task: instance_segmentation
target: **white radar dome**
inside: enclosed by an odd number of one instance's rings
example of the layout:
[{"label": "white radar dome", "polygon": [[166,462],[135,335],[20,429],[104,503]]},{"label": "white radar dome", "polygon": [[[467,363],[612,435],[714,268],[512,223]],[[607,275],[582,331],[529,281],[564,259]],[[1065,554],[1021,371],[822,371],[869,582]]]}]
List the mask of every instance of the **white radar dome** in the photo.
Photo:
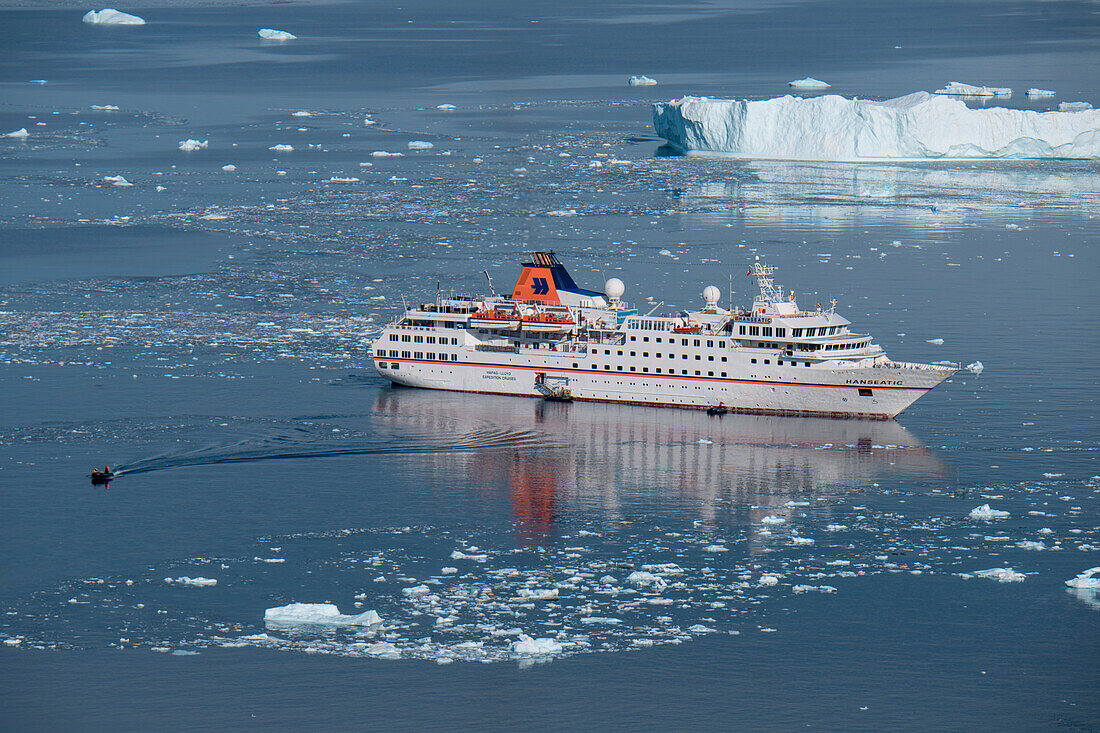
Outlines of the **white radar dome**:
[{"label": "white radar dome", "polygon": [[721,291],[715,286],[711,285],[706,287],[703,292],[703,298],[708,305],[716,305],[721,297]]},{"label": "white radar dome", "polygon": [[616,300],[622,297],[625,292],[625,285],[619,278],[611,278],[605,282],[605,293],[611,300]]}]

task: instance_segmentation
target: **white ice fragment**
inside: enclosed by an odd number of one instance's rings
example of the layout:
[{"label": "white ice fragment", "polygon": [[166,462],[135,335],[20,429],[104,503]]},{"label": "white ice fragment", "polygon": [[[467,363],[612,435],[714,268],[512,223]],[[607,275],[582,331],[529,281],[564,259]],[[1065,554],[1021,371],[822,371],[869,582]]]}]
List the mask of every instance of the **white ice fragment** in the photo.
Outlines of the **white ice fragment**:
[{"label": "white ice fragment", "polygon": [[1100,565],[1086,570],[1078,574],[1075,578],[1065,581],[1066,586],[1073,588],[1084,589],[1100,589],[1100,577],[1096,577],[1100,572]]},{"label": "white ice fragment", "polygon": [[297,38],[295,35],[285,31],[265,28],[258,31],[258,37],[262,39],[269,40],[282,41],[293,40]]},{"label": "white ice fragment", "polygon": [[988,503],[974,508],[970,511],[968,516],[972,519],[989,521],[987,520],[1005,518],[1011,515],[1008,511],[992,509]]},{"label": "white ice fragment", "polygon": [[458,571],[458,569],[454,567],[443,567],[440,572],[445,575],[456,574]]},{"label": "white ice fragment", "polygon": [[512,644],[512,648],[515,653],[526,655],[543,655],[560,653],[563,649],[563,645],[555,640],[547,638],[540,638],[536,639],[524,634],[520,634],[519,640]]},{"label": "white ice fragment", "polygon": [[812,592],[835,593],[838,588],[827,585],[813,586],[815,585],[798,584],[793,586],[792,590],[798,594]]},{"label": "white ice fragment", "polygon": [[297,117],[310,117],[313,115],[309,111],[303,110],[292,112],[292,116]]},{"label": "white ice fragment", "polygon": [[1063,102],[1059,104],[1059,112],[1079,112],[1092,110],[1093,107],[1091,103],[1080,101],[1074,101],[1070,102]]},{"label": "white ice fragment", "polygon": [[109,8],[105,8],[99,11],[90,10],[83,17],[83,22],[91,24],[120,25],[145,25],[145,20],[140,17]]},{"label": "white ice fragment", "polygon": [[129,187],[134,185],[121,175],[116,176],[106,176],[102,179],[106,182],[110,182],[112,185],[122,187]]},{"label": "white ice fragment", "polygon": [[702,624],[696,624],[691,626],[687,629],[689,632],[701,634],[710,633],[714,633],[716,629],[708,627]]},{"label": "white ice fragment", "polygon": [[789,96],[767,100],[730,100],[690,97],[654,105],[654,126],[658,135],[681,150],[718,152],[745,158],[846,161],[898,159],[1005,158],[1013,159],[1058,158],[1100,159],[1100,112],[1040,112],[997,107],[972,109],[962,100],[919,92],[882,102],[827,95],[805,98]]},{"label": "white ice fragment", "polygon": [[786,519],[772,515],[767,515],[760,520],[762,524],[767,525],[777,525],[785,523]]},{"label": "white ice fragment", "polygon": [[371,154],[372,157],[384,158],[391,157],[400,157],[404,156],[404,153],[398,152],[392,152],[380,150],[378,151],[373,151]]},{"label": "white ice fragment", "polygon": [[774,586],[778,584],[779,580],[778,576],[772,575],[762,575],[759,581],[759,585],[765,587]]},{"label": "white ice fragment", "polygon": [[544,600],[555,599],[559,597],[559,590],[556,588],[550,589],[522,588],[517,591],[518,597],[534,600]]},{"label": "white ice fragment", "polygon": [[179,149],[182,151],[190,152],[202,149],[207,149],[209,140],[200,141],[195,139],[188,139],[179,142]]},{"label": "white ice fragment", "polygon": [[1048,549],[1047,547],[1042,541],[1020,541],[1015,543],[1016,546],[1022,549],[1039,551]]},{"label": "white ice fragment", "polygon": [[973,572],[974,576],[990,579],[1001,583],[1012,582],[1021,582],[1026,579],[1026,575],[1017,572],[1010,568],[992,568]]},{"label": "white ice fragment", "polygon": [[164,579],[165,583],[198,587],[205,587],[217,585],[218,580],[199,576],[193,578],[186,576],[174,578],[168,577]]},{"label": "white ice fragment", "polygon": [[286,144],[277,144],[268,148],[270,150],[278,152],[294,152],[294,147],[290,145]]},{"label": "white ice fragment", "polygon": [[1012,89],[974,85],[952,81],[947,84],[944,88],[936,90],[934,94],[974,97],[1008,97],[1012,96]]},{"label": "white ice fragment", "polygon": [[266,623],[288,626],[293,625],[369,626],[381,623],[381,618],[374,609],[357,615],[342,615],[334,604],[326,603],[292,603],[285,606],[266,609],[264,619]]},{"label": "white ice fragment", "polygon": [[428,150],[434,148],[434,144],[427,141],[418,140],[408,141],[407,146],[409,150]]},{"label": "white ice fragment", "polygon": [[222,165],[221,169],[226,172],[235,172],[238,168],[233,164]]},{"label": "white ice fragment", "polygon": [[116,105],[90,105],[90,109],[100,111],[118,111],[120,108]]},{"label": "white ice fragment", "polygon": [[926,340],[927,343],[937,345],[944,345],[944,338],[935,338],[933,339]]},{"label": "white ice fragment", "polygon": [[581,623],[588,624],[601,624],[614,625],[622,623],[622,619],[611,617],[605,617],[589,616],[587,617],[582,617],[579,619]]},{"label": "white ice fragment", "polygon": [[1028,88],[1025,93],[1028,98],[1047,98],[1056,96],[1056,92],[1051,90],[1047,90],[1036,88]]},{"label": "white ice fragment", "polygon": [[333,176],[328,179],[328,182],[335,183],[356,183],[361,181],[361,179],[354,177],[341,177]]},{"label": "white ice fragment", "polygon": [[368,646],[365,650],[367,654],[385,659],[400,659],[401,655],[400,651],[394,644],[387,642],[377,642]]},{"label": "white ice fragment", "polygon": [[802,546],[808,545],[812,545],[816,542],[813,538],[809,538],[797,536],[793,536],[792,539],[792,544]]},{"label": "white ice fragment", "polygon": [[711,544],[703,548],[703,552],[713,553],[728,552],[729,548],[723,545],[717,544]]},{"label": "white ice fragment", "polygon": [[477,562],[485,562],[488,558],[488,556],[484,554],[467,554],[455,549],[451,555],[451,559],[459,560],[463,559],[470,560]]},{"label": "white ice fragment", "polygon": [[825,528],[827,532],[828,531],[832,532],[839,531],[843,531],[848,529],[848,525],[836,524],[827,524]]},{"label": "white ice fragment", "polygon": [[788,82],[789,87],[800,89],[825,89],[831,87],[831,85],[823,81],[815,79],[811,77],[800,79]]},{"label": "white ice fragment", "polygon": [[4,137],[19,139],[26,139],[29,135],[29,133],[25,127],[5,134]]},{"label": "white ice fragment", "polygon": [[629,77],[628,84],[631,86],[650,86],[655,85],[659,82],[651,78],[643,75],[637,75]]},{"label": "white ice fragment", "polygon": [[455,105],[447,103],[442,103],[444,104],[437,105],[435,109],[447,111],[458,109]]},{"label": "white ice fragment", "polygon": [[574,217],[578,215],[578,212],[574,209],[570,209],[568,210],[552,210],[545,213],[546,216],[557,217]]},{"label": "white ice fragment", "polygon": [[980,375],[984,370],[984,366],[981,361],[976,361],[968,365],[967,364],[965,368],[976,375]]},{"label": "white ice fragment", "polygon": [[418,585],[416,586],[402,589],[402,594],[411,598],[423,596],[430,593],[429,587],[425,585]]}]

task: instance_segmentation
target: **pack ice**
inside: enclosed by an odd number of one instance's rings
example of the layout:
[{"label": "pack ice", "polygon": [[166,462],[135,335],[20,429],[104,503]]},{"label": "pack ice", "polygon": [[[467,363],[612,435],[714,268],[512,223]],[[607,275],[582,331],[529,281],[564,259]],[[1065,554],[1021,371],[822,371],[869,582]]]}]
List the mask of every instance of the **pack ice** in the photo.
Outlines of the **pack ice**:
[{"label": "pack ice", "polygon": [[688,97],[653,105],[653,124],[658,135],[680,150],[724,153],[747,158],[832,161],[907,159],[1002,158],[1014,159],[1061,158],[1089,159],[1100,158],[1100,112],[1037,112],[1003,108],[971,109],[961,100],[918,92],[886,101],[872,101],[829,95],[806,99],[792,96],[756,101]]},{"label": "pack ice", "polygon": [[87,12],[83,17],[83,22],[93,24],[120,25],[144,25],[145,21],[143,18],[116,10],[111,8],[105,8],[99,11],[92,10]]}]

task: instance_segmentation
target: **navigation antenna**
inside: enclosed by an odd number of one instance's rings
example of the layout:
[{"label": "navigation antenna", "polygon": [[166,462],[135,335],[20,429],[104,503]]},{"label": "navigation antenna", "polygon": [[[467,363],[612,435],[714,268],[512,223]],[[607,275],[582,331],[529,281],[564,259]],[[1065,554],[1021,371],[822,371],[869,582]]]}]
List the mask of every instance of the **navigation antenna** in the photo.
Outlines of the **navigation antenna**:
[{"label": "navigation antenna", "polygon": [[487,269],[482,271],[487,280],[491,295],[495,297],[496,295],[490,275],[489,275]]},{"label": "navigation antenna", "polygon": [[760,290],[760,295],[761,299],[776,302],[782,301],[783,297],[783,293],[782,288],[775,285],[773,276],[776,268],[771,266],[765,265],[757,261],[752,264],[751,274],[755,279]]}]

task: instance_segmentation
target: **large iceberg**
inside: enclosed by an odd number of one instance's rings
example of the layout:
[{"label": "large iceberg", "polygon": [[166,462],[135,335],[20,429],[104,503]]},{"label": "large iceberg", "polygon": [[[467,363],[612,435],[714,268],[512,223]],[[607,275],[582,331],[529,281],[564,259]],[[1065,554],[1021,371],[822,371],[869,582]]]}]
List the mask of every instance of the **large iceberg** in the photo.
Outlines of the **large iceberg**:
[{"label": "large iceberg", "polygon": [[747,158],[832,161],[911,159],[1005,158],[1016,159],[1051,158],[1100,159],[1100,111],[1038,112],[1003,108],[971,109],[961,100],[919,92],[886,101],[872,101],[827,95],[808,99],[792,96],[756,101],[688,97],[654,105],[653,122],[657,134],[681,150],[725,153]]},{"label": "large iceberg", "polygon": [[92,10],[87,12],[83,17],[83,22],[93,24],[118,25],[144,25],[145,21],[143,18],[116,10],[111,8],[105,8],[99,11]]},{"label": "large iceberg", "polygon": [[1012,96],[1012,88],[1005,88],[974,85],[953,81],[948,83],[945,87],[935,91],[936,94],[961,96],[970,97],[1008,97]]},{"label": "large iceberg", "polygon": [[292,603],[284,606],[265,609],[264,623],[285,626],[308,625],[343,626],[371,626],[383,622],[374,609],[355,615],[345,615],[340,613],[338,607],[329,603]]}]

